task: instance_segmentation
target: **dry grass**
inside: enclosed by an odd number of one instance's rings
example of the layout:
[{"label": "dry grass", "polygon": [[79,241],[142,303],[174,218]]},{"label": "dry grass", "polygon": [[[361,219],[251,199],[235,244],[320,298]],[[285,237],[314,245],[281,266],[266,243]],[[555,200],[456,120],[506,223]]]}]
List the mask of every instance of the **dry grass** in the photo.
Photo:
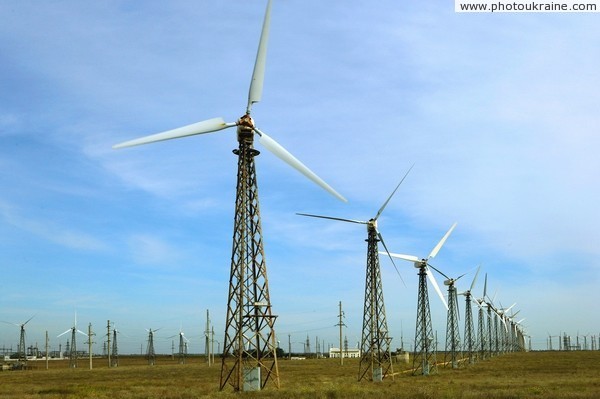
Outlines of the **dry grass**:
[{"label": "dry grass", "polygon": [[[66,361],[50,361],[50,370],[45,370],[45,362],[30,362],[33,370],[0,372],[0,399],[111,398],[127,399],[158,398],[170,399],[259,397],[264,398],[432,398],[489,398],[600,398],[600,351],[581,351],[576,352],[541,352],[508,354],[457,370],[440,368],[438,375],[413,377],[408,373],[398,373],[394,379],[385,379],[382,383],[357,382],[358,364],[356,360],[346,360],[344,366],[339,366],[339,360],[328,359],[296,361],[279,360],[281,388],[276,390],[272,384],[260,392],[235,393],[230,389],[218,391],[220,364],[208,368],[200,358],[189,359],[187,364],[181,365],[169,358],[158,358],[155,366],[148,366],[144,359],[120,357],[120,367],[108,369],[106,359],[94,359],[94,370],[89,370],[89,362],[80,359],[78,369],[69,369]],[[394,364],[395,371],[401,371],[404,365]]]}]

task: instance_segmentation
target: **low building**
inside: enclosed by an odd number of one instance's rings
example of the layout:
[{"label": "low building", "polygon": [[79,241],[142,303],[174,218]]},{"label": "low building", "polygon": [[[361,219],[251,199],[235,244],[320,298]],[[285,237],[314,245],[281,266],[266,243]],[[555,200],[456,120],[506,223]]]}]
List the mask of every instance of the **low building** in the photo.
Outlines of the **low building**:
[{"label": "low building", "polygon": [[[342,356],[345,358],[360,358],[361,356],[361,350],[358,348],[350,348],[342,350]],[[340,349],[338,348],[333,347],[329,349],[329,357],[332,358],[340,358]]]}]

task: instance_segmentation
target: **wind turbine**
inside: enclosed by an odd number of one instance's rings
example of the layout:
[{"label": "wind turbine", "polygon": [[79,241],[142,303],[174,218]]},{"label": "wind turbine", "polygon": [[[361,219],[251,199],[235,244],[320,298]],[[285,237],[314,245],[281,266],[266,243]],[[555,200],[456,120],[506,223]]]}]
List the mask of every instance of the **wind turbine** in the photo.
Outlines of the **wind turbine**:
[{"label": "wind turbine", "polygon": [[251,115],[251,106],[261,100],[265,70],[272,0],[268,1],[249,91],[246,112],[236,122],[227,122],[221,117],[210,119],[172,130],[118,144],[113,148],[119,148],[214,132],[236,126],[238,147],[234,152],[238,157],[238,165],[231,267],[220,382],[221,391],[228,383],[236,390],[261,390],[271,379],[279,389],[279,376],[276,353],[276,341],[274,326],[276,316],[272,314],[263,244],[259,206],[257,178],[254,159],[260,152],[253,148],[255,133],[262,146],[340,200],[347,201],[342,196],[272,138],[256,127]]},{"label": "wind turbine", "polygon": [[464,347],[468,353],[469,363],[472,364],[475,362],[475,354],[477,346],[476,338],[474,328],[472,312],[472,307],[471,303],[472,299],[472,292],[480,270],[480,266],[478,266],[477,270],[470,286],[468,290],[459,293],[457,294],[465,296],[465,312]]},{"label": "wind turbine", "polygon": [[378,229],[377,222],[385,208],[412,168],[412,165],[373,218],[366,221],[300,213],[298,215],[346,222],[367,225],[367,257],[362,335],[361,342],[361,359],[359,363],[358,381],[365,379],[378,382],[393,373],[390,348],[391,339],[388,334],[388,328],[386,318],[378,250],[378,245],[380,241],[389,255],[389,252],[381,234]]},{"label": "wind turbine", "polygon": [[187,353],[187,345],[190,341],[185,336],[182,330],[181,326],[178,334],[170,337],[168,338],[173,338],[177,336],[179,337],[179,352],[178,354],[179,364],[185,364],[185,360]]},{"label": "wind turbine", "polygon": [[466,273],[456,278],[449,277],[439,270],[431,266],[434,270],[438,272],[445,278],[444,285],[448,286],[448,305],[446,336],[445,359],[445,364],[450,364],[453,369],[458,368],[459,364],[458,362],[461,355],[460,347],[459,314],[457,291],[455,285],[456,281],[463,277]]},{"label": "wind turbine", "polygon": [[156,356],[155,357],[154,342],[154,333],[161,329],[152,330],[151,328],[146,330],[148,333],[147,350],[147,354],[148,364],[150,365],[154,365]]},{"label": "wind turbine", "polygon": [[3,322],[9,324],[16,326],[20,328],[20,338],[17,353],[17,360],[20,362],[26,363],[27,359],[25,339],[26,338],[25,325],[36,316],[34,315],[24,322],[20,324],[8,322]]},{"label": "wind turbine", "polygon": [[434,337],[432,329],[430,309],[427,288],[427,279],[428,277],[435,290],[447,309],[448,307],[441,291],[432,273],[428,271],[429,260],[435,257],[456,226],[455,222],[430,253],[427,258],[420,258],[413,255],[409,255],[390,253],[390,256],[412,262],[415,268],[419,269],[419,279],[416,326],[415,341],[415,353],[413,359],[413,375],[420,373],[423,375],[428,375],[436,371],[436,358]]},{"label": "wind turbine", "polygon": [[89,338],[87,334],[77,329],[77,316],[75,313],[74,323],[73,327],[58,335],[57,338],[61,337],[71,331],[71,342],[69,356],[70,361],[68,366],[71,368],[77,368],[77,353],[76,334],[79,333],[84,336]]}]

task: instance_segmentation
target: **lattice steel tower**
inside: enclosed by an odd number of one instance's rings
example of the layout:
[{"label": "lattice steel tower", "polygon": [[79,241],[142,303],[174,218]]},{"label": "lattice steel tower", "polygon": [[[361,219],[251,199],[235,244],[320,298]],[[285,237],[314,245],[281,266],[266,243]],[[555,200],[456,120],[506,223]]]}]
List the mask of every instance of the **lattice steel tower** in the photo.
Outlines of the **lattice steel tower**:
[{"label": "lattice steel tower", "polygon": [[112,349],[111,366],[114,367],[118,367],[119,363],[118,354],[118,347],[117,338],[118,332],[115,328],[113,331]]},{"label": "lattice steel tower", "polygon": [[147,348],[146,355],[148,362],[149,365],[154,365],[155,363],[155,353],[153,341],[153,337],[154,333],[152,329],[148,329],[148,335]]},{"label": "lattice steel tower", "polygon": [[475,335],[472,311],[472,292],[481,267],[479,266],[470,286],[468,290],[459,293],[457,294],[465,296],[465,316],[464,339],[464,345],[463,350],[468,353],[469,364],[475,363],[476,353],[478,349],[477,342],[477,336]]},{"label": "lattice steel tower", "polygon": [[419,270],[418,274],[419,278],[416,325],[415,340],[415,351],[413,357],[413,375],[421,374],[428,375],[437,372],[436,360],[435,341],[432,328],[430,309],[427,287],[427,270],[425,264]]},{"label": "lattice steel tower", "polygon": [[458,309],[457,291],[455,285],[456,279],[448,279],[443,283],[448,286],[448,302],[447,325],[446,334],[445,361],[454,369],[458,368],[459,364],[458,361],[461,356]]},{"label": "lattice steel tower", "polygon": [[392,375],[393,371],[390,348],[391,340],[389,336],[385,310],[378,249],[378,236],[376,219],[368,223],[368,235],[367,264],[365,284],[364,309],[361,345],[361,356],[359,367],[358,381],[365,379],[377,382],[388,376]]},{"label": "lattice steel tower", "polygon": [[264,254],[254,157],[260,153],[252,147],[254,135],[251,117],[246,118],[247,126],[239,126],[238,131],[239,148],[233,152],[239,156],[233,243],[230,279],[220,386],[221,390],[228,382],[236,390],[258,390],[263,388],[271,378],[279,388],[279,374],[276,353],[276,341],[274,329],[275,317],[272,313],[268,284],[266,263]]}]

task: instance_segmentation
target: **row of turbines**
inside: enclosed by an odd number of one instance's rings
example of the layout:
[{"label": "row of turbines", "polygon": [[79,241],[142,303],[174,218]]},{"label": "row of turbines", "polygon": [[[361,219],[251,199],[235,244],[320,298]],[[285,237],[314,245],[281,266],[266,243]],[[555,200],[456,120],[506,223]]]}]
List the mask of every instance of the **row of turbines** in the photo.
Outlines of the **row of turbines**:
[{"label": "row of turbines", "polygon": [[[91,359],[93,354],[92,346],[95,342],[91,339],[96,335],[92,330],[92,326],[90,322],[87,333],[82,331],[77,328],[76,316],[73,326],[57,336],[59,338],[70,333],[70,340],[67,340],[65,351],[69,360],[69,368],[77,368],[77,361],[83,351],[78,351],[77,338],[78,334],[88,339],[83,343],[88,345],[88,355],[90,359],[90,369],[92,365]],[[107,338],[104,344],[104,351],[107,356],[110,367],[117,367],[119,364],[118,336],[123,333],[112,326],[110,320],[107,323]],[[22,367],[26,366],[28,360],[26,346],[26,331],[25,326],[35,317],[33,316],[26,321],[20,324],[3,321],[3,323],[12,324],[20,328],[19,344],[13,358],[18,362],[16,367]],[[179,334],[167,337],[168,338],[178,338],[179,343],[177,355],[180,364],[185,364],[188,350],[189,339],[185,336],[184,332],[180,329]],[[156,353],[154,347],[154,334],[161,329],[154,330],[150,329],[145,329],[148,334],[146,349],[146,356],[149,365],[154,365],[156,360]],[[47,360],[50,358],[49,341],[48,331],[46,334],[46,348],[44,353]],[[63,356],[62,350],[59,350],[59,357]],[[174,341],[173,343],[173,353],[174,351]]]},{"label": "row of turbines", "polygon": [[[279,389],[280,379],[276,353],[277,344],[274,326],[277,315],[273,314],[269,291],[261,222],[255,159],[260,153],[254,146],[255,135],[263,147],[340,200],[347,200],[272,138],[257,128],[251,114],[252,106],[261,100],[264,80],[272,1],[268,0],[245,112],[236,122],[226,122],[221,116],[164,132],[116,144],[114,149],[215,132],[236,127],[238,146],[233,152],[238,159],[233,238],[229,287],[219,387],[223,390],[228,384],[236,391],[262,390],[270,381]],[[374,217],[365,221],[307,214],[302,215],[365,225],[367,229],[367,259],[361,351],[358,379],[378,381],[392,374],[390,355],[390,343],[384,305],[379,260],[379,241],[394,265],[393,257],[412,262],[418,270],[419,280],[416,330],[415,373],[428,374],[434,371],[436,364],[427,286],[427,278],[431,281],[435,290],[446,303],[430,269],[434,269],[447,278],[449,290],[448,301],[448,327],[450,363],[455,364],[459,361],[458,302],[454,283],[460,278],[450,279],[428,262],[436,256],[455,226],[449,230],[426,258],[390,253],[378,230],[377,221],[389,201],[402,182],[402,180]],[[508,309],[497,308],[484,292],[484,297],[473,300],[470,294],[465,294],[467,301],[474,301],[479,307],[479,334],[477,340],[473,328],[470,307],[466,309],[468,322],[465,338],[470,359],[475,360],[475,351],[481,352],[480,357],[523,348],[524,335],[513,315],[507,316]]]}]

